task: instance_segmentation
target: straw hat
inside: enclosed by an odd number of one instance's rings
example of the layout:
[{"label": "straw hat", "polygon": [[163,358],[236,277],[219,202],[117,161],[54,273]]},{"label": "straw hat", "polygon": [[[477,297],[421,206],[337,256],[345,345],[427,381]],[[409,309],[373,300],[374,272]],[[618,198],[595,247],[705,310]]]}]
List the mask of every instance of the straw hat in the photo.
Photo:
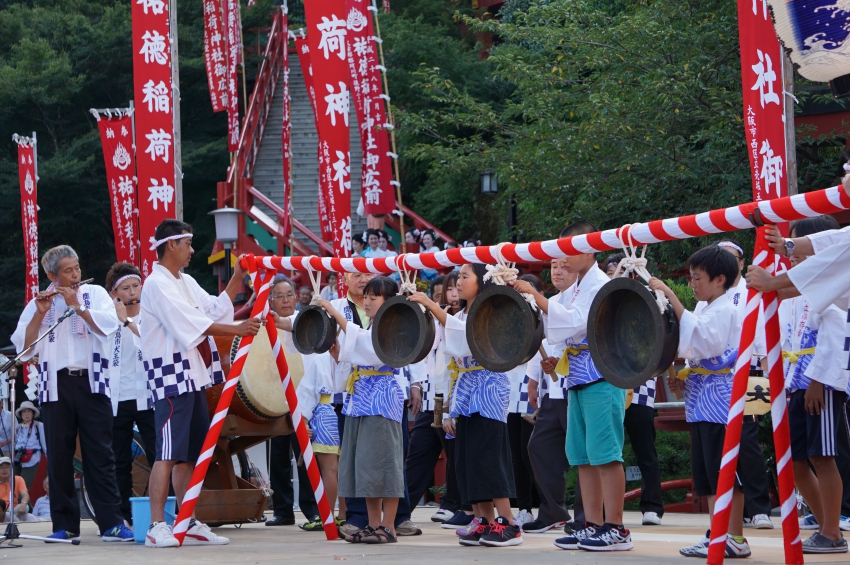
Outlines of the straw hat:
[{"label": "straw hat", "polygon": [[33,403],[29,401],[24,401],[16,410],[16,416],[21,418],[21,412],[28,409],[33,411],[34,417],[35,418],[39,417],[40,413],[39,409],[33,405]]}]

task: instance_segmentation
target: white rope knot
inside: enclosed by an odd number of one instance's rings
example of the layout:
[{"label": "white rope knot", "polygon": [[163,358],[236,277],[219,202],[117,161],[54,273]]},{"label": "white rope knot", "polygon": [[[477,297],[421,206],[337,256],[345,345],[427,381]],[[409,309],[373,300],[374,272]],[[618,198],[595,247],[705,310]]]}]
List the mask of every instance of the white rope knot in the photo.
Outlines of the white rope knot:
[{"label": "white rope knot", "polygon": [[[621,227],[618,237],[621,243],[624,255],[624,259],[619,262],[613,278],[625,277],[634,272],[648,283],[652,277],[647,268],[647,260],[645,257],[647,246],[643,246],[640,256],[637,255],[637,248],[634,244],[632,236],[631,223]],[[659,290],[654,291],[656,298],[656,302],[662,315],[666,312],[669,302],[665,295]],[[631,229],[628,230],[628,243],[624,240],[623,233],[627,227]]]},{"label": "white rope knot", "polygon": [[[410,294],[417,292],[416,279],[417,271],[411,271],[407,269],[405,258],[406,254],[396,256],[394,260],[400,277],[399,291],[397,295]],[[419,304],[420,308],[424,313],[426,310],[425,305]]]},{"label": "white rope knot", "polygon": [[[482,279],[486,282],[491,280],[494,284],[503,286],[513,284],[519,277],[519,270],[515,267],[515,263],[509,262],[505,259],[502,253],[502,248],[509,243],[503,242],[494,246],[493,254],[498,264],[493,265],[486,265],[487,272]],[[537,310],[537,305],[533,295],[528,293],[520,293],[533,310]]]}]

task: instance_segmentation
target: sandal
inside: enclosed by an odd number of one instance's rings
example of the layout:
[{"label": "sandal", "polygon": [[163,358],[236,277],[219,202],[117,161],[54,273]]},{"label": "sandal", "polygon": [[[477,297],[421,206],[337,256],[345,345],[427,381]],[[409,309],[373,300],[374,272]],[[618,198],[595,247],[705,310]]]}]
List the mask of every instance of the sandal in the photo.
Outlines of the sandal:
[{"label": "sandal", "polygon": [[383,526],[379,526],[376,530],[375,528],[370,535],[366,536],[362,539],[362,543],[371,544],[375,544],[396,543],[397,541],[396,537],[392,535],[389,529]]},{"label": "sandal", "polygon": [[345,541],[351,543],[370,543],[364,540],[374,535],[376,531],[367,525],[365,528],[356,533],[349,536],[345,537]]}]

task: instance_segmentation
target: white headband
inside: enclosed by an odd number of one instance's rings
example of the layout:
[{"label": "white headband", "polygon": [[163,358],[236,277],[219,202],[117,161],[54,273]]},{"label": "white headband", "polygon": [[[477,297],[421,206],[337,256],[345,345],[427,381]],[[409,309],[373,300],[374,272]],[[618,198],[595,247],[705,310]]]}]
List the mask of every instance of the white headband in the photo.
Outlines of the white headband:
[{"label": "white headband", "polygon": [[188,238],[192,238],[194,234],[188,233],[181,234],[169,236],[160,240],[156,240],[153,236],[148,240],[151,244],[150,250],[156,250],[159,246],[168,241],[181,239]]},{"label": "white headband", "polygon": [[737,250],[740,254],[742,259],[744,255],[742,248],[735,244],[731,242],[727,241],[722,241],[717,243],[718,248],[719,247],[723,247],[730,248]]},{"label": "white headband", "polygon": [[117,289],[120,284],[126,280],[133,278],[137,279],[140,283],[142,280],[140,276],[135,274],[130,274],[122,277],[117,280],[114,284],[112,288],[113,291]]},{"label": "white headband", "polygon": [[846,163],[843,166],[844,171],[846,172],[850,172],[850,164]]}]

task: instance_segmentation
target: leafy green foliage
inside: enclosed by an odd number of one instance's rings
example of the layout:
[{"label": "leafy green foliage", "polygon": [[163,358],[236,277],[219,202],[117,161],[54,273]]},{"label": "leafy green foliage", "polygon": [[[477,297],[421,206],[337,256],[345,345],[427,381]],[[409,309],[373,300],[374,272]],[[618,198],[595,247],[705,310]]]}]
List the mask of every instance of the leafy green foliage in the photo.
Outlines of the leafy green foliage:
[{"label": "leafy green foliage", "polygon": [[[112,0],[42,0],[38,2],[0,2],[0,128],[4,135],[0,149],[0,266],[0,342],[7,343],[24,303],[24,269],[16,147],[10,134],[30,135],[35,130],[39,138],[38,154],[39,252],[64,242],[74,247],[80,256],[84,276],[102,281],[115,256],[102,150],[94,118],[88,108],[126,107],[133,94],[130,2]],[[214,290],[214,278],[205,260],[214,240],[214,228],[206,213],[215,207],[215,182],[222,180],[229,162],[226,143],[226,117],[212,114],[202,54],[203,26],[201,2],[180,3],[178,9],[180,62],[184,219],[194,225],[196,257],[188,271],[210,290]],[[273,0],[262,0],[248,12],[267,26]],[[257,70],[256,58],[249,59],[249,76]],[[43,288],[48,283],[44,273],[40,274]]]}]

